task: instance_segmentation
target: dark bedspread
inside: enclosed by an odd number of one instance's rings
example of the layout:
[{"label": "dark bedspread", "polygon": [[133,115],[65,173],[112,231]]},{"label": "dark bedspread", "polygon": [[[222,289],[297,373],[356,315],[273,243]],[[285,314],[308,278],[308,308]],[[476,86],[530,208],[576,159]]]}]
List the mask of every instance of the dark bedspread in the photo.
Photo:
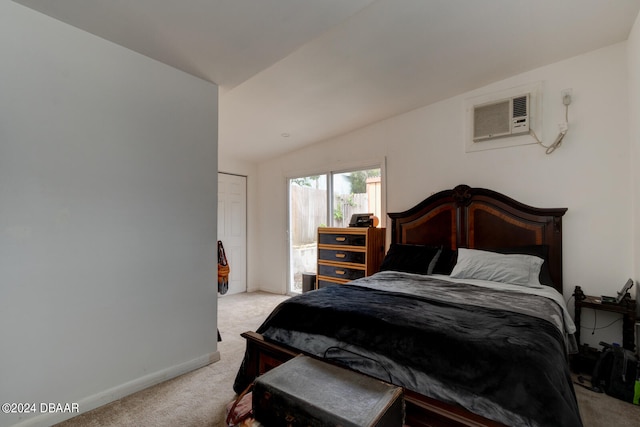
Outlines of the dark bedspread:
[{"label": "dark bedspread", "polygon": [[[454,284],[436,280],[439,289],[450,285],[449,291],[458,295],[449,301],[445,300],[442,292],[434,292],[437,297],[431,298],[424,292],[418,295],[354,286],[333,286],[293,297],[279,305],[257,331],[270,339],[317,356],[331,358],[354,369],[437,399],[460,405],[475,413],[508,425],[529,426],[582,426],[567,362],[563,333],[552,322],[535,316],[476,302],[472,305],[461,302],[460,292],[478,292],[477,286]],[[241,367],[233,386],[237,393],[254,379],[246,378]],[[506,298],[502,291],[484,289],[479,292]],[[523,295],[514,297],[534,299],[543,298],[534,295]]]}]

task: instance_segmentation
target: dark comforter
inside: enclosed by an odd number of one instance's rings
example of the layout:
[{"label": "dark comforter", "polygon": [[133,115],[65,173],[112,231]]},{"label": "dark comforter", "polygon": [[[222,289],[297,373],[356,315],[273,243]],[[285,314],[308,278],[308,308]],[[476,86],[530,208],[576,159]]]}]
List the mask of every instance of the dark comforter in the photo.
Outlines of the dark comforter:
[{"label": "dark comforter", "polygon": [[[455,284],[422,276],[386,272],[352,282],[353,285],[329,287],[294,297],[279,305],[258,330],[266,338],[321,357],[336,359],[341,364],[436,399],[460,405],[475,413],[508,425],[527,426],[582,426],[566,359],[564,336],[558,325],[558,316],[562,315],[555,302],[535,295],[517,294],[465,284]],[[417,291],[397,291],[381,290],[380,276],[387,282],[410,281]],[[234,385],[236,392],[241,391],[254,378],[246,378],[241,367]]]}]

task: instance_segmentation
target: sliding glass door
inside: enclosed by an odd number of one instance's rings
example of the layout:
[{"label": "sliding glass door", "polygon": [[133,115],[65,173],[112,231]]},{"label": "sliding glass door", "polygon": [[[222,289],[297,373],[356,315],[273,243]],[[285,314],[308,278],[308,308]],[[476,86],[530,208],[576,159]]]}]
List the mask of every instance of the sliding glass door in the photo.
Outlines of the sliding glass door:
[{"label": "sliding glass door", "polygon": [[327,226],[328,222],[327,215],[328,211],[327,174],[289,179],[289,293],[298,293],[302,292],[302,284],[305,273],[315,274],[317,261],[317,228],[321,226]]},{"label": "sliding glass door", "polygon": [[288,179],[289,203],[289,281],[288,292],[299,293],[303,291],[303,280],[315,275],[317,267],[317,228],[322,226],[337,227],[348,227],[353,214],[371,213],[380,220],[380,226],[385,226],[382,178],[382,165],[375,165],[371,167],[332,172]]}]

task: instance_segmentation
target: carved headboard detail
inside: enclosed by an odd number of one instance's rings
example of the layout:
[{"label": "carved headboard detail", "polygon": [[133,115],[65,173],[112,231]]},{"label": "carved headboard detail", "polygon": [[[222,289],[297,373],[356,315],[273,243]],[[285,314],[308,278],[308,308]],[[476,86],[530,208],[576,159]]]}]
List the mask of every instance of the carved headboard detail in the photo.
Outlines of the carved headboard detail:
[{"label": "carved headboard detail", "polygon": [[466,185],[459,185],[451,190],[445,190],[432,195],[407,211],[388,214],[392,221],[391,230],[391,241],[395,243],[416,244],[443,246],[451,248],[492,249],[536,245],[548,245],[548,263],[551,277],[556,288],[562,293],[562,218],[567,208],[537,208],[526,205],[495,191],[481,188],[473,188]]}]

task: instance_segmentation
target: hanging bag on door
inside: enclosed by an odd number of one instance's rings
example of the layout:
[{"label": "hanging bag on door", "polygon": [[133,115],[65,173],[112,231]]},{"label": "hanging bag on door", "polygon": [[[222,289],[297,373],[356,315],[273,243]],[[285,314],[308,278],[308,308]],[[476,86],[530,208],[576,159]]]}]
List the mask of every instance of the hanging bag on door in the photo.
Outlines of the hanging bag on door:
[{"label": "hanging bag on door", "polygon": [[224,249],[222,241],[218,241],[218,292],[224,295],[228,290],[228,279],[230,270]]}]

